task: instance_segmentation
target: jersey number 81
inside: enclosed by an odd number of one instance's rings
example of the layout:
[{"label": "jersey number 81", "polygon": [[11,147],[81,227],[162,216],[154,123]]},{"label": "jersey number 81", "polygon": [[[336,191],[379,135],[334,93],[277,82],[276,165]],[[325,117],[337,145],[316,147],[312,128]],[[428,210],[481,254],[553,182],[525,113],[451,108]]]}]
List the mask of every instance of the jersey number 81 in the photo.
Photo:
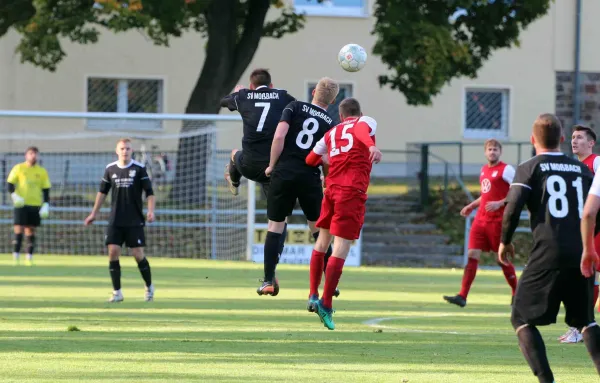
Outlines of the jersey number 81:
[{"label": "jersey number 81", "polygon": [[[567,196],[567,184],[564,178],[558,175],[551,175],[546,182],[546,188],[549,195],[548,204],[548,208],[551,215],[556,218],[563,218],[567,216],[569,212],[569,208]],[[572,187],[576,189],[577,197],[579,217],[581,220],[583,208],[583,191],[582,178],[580,176],[572,182]],[[560,208],[559,205],[559,200],[560,202]]]}]

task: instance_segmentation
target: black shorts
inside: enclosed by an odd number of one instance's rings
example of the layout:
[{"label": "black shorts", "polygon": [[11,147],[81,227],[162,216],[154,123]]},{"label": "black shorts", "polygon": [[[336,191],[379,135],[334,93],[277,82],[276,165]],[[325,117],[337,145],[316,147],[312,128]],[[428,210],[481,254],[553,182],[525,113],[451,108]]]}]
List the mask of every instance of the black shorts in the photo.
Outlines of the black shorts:
[{"label": "black shorts", "polygon": [[265,171],[269,165],[269,162],[259,161],[254,161],[250,158],[244,157],[243,151],[240,150],[235,153],[234,158],[234,163],[238,171],[246,178],[253,181],[263,184],[268,184],[271,178],[266,176]]},{"label": "black shorts", "polygon": [[272,174],[267,201],[267,213],[269,221],[282,222],[292,213],[297,200],[308,221],[317,221],[320,215],[323,193],[322,182],[318,173],[311,172],[306,174],[299,174],[293,178],[285,179],[277,175],[277,173]]},{"label": "black shorts", "polygon": [[105,245],[112,245],[123,246],[124,243],[129,248],[145,247],[145,234],[143,226],[120,227],[116,226],[108,226],[105,237]]},{"label": "black shorts", "polygon": [[14,209],[14,225],[36,227],[40,226],[41,222],[40,214],[39,213],[40,207],[34,206],[25,206]]},{"label": "black shorts", "polygon": [[547,270],[530,270],[525,268],[519,280],[514,302],[511,321],[515,329],[526,324],[537,326],[549,325],[556,322],[561,302],[565,305],[566,313],[565,321],[568,326],[580,329],[594,322],[594,313],[593,294],[594,278],[585,278],[578,268]]}]

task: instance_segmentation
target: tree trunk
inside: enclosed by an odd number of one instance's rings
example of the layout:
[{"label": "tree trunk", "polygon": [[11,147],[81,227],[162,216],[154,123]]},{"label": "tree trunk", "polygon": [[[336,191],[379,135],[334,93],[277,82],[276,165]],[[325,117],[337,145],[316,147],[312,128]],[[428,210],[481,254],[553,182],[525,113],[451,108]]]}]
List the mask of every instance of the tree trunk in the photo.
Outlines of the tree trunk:
[{"label": "tree trunk", "polygon": [[[186,114],[217,114],[220,109],[220,99],[233,89],[236,83],[251,61],[262,37],[264,21],[270,5],[270,0],[250,0],[243,5],[237,0],[214,0],[206,10],[207,34],[206,57],[198,80],[192,92],[185,111]],[[175,176],[171,193],[171,201],[178,205],[186,205],[205,206],[207,197],[206,189],[209,179],[219,174],[208,174],[209,171],[219,172],[210,161],[213,142],[216,138],[216,134],[202,133],[198,135],[179,139]],[[188,133],[198,129],[214,126],[214,123],[197,121],[183,121],[181,132]],[[244,20],[239,24],[238,13],[243,9],[239,7],[246,7]],[[238,32],[243,25],[243,31],[240,36]]]}]

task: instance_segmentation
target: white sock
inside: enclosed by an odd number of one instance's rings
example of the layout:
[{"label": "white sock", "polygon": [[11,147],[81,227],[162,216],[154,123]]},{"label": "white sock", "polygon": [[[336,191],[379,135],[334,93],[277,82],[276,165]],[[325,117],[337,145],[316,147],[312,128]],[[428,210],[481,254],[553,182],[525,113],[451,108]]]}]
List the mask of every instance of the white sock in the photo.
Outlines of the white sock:
[{"label": "white sock", "polygon": [[16,252],[13,252],[13,257],[16,261],[17,260],[20,258],[20,254]]},{"label": "white sock", "polygon": [[27,254],[27,260],[31,261],[33,257],[33,255],[31,254]]}]

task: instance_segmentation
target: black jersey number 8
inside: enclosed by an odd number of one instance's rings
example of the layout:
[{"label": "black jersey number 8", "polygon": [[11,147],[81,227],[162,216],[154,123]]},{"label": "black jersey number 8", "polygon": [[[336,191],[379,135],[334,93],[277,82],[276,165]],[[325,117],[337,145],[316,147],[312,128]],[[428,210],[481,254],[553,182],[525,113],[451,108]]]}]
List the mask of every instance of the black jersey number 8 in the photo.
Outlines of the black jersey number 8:
[{"label": "black jersey number 8", "polygon": [[296,141],[297,146],[302,149],[309,149],[313,143],[314,139],[314,134],[318,132],[319,126],[318,121],[314,118],[309,118],[304,121],[302,126],[302,130],[298,134]]},{"label": "black jersey number 8", "polygon": [[[551,215],[556,218],[563,218],[567,216],[569,212],[569,208],[567,196],[567,184],[564,178],[558,175],[553,175],[547,178],[546,187],[549,196],[548,203],[548,208]],[[572,182],[572,187],[575,188],[577,193],[578,209],[579,217],[581,220],[583,208],[583,191],[582,178],[580,176]]]}]

